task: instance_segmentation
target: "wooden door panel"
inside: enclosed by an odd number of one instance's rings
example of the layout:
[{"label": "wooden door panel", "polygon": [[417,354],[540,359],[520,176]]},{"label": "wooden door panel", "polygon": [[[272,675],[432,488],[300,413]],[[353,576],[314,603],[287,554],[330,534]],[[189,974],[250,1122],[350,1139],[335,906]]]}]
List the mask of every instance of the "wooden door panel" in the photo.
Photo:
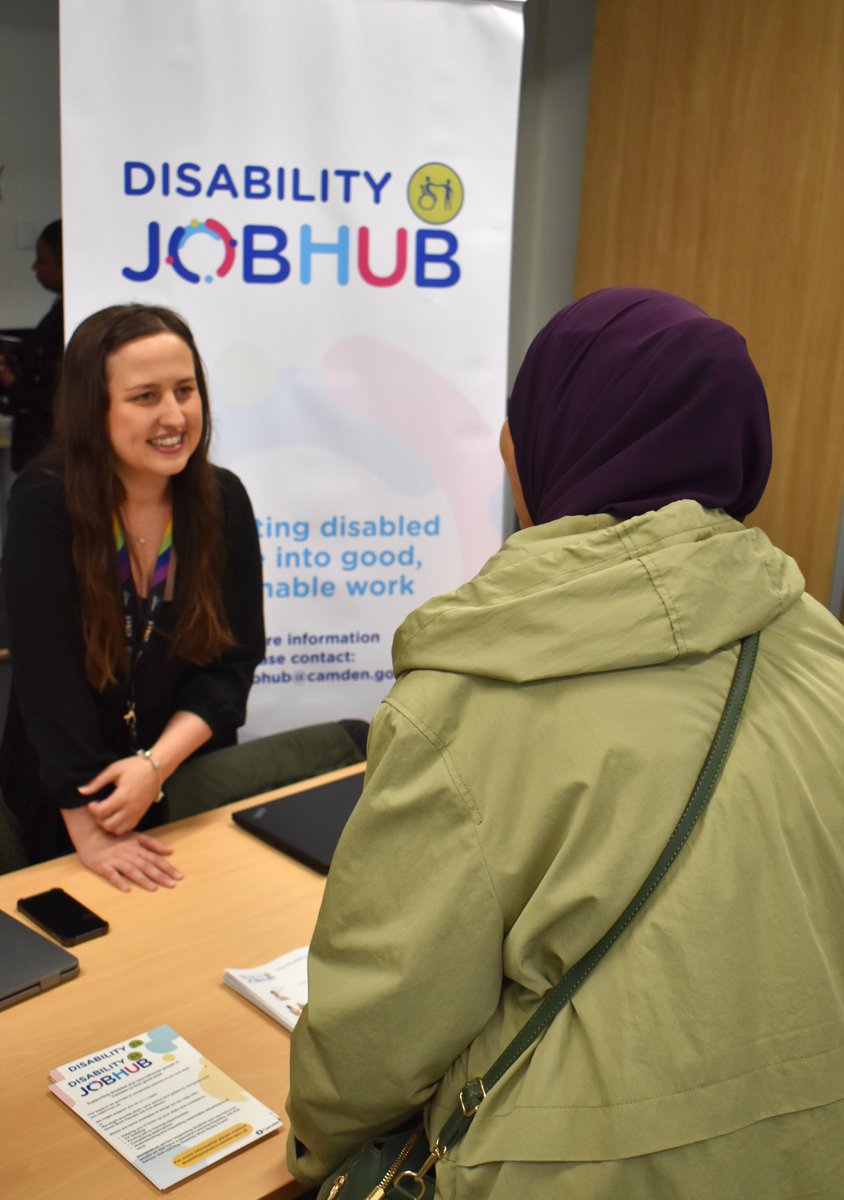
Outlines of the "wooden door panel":
[{"label": "wooden door panel", "polygon": [[774,435],[774,469],[765,497],[752,518],[801,564],[810,592],[828,601],[844,474],[844,6],[834,0],[598,0],[575,288],[577,296],[607,285],[634,284],[663,288],[687,297],[742,331],[768,390]]}]

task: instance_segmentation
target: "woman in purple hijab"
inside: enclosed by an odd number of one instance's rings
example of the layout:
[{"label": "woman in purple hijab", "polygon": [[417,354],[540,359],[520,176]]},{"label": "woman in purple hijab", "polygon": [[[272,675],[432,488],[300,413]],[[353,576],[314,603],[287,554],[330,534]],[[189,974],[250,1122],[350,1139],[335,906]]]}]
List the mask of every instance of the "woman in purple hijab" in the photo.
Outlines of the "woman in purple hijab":
[{"label": "woman in purple hijab", "polygon": [[771,440],[765,391],[740,333],[686,301],[666,293],[640,288],[614,288],[594,293],[566,307],[549,321],[530,346],[514,386],[508,414],[518,472],[531,521],[538,524],[564,516],[606,512],[626,517],[657,509],[679,499],[692,499],[742,520],[759,503],[771,467]]},{"label": "woman in purple hijab", "polygon": [[[365,1137],[394,1128],[421,1106],[428,1149],[463,1094],[479,1105],[468,1131],[436,1163],[435,1200],[784,1200],[844,1196],[844,939],[840,928],[844,887],[844,632],[832,616],[806,594],[797,564],[742,519],[759,502],[770,469],[771,443],[764,389],[739,333],[679,298],[644,289],[611,289],[579,300],[554,317],[532,343],[516,382],[500,441],[523,527],[464,586],[426,602],[400,626],[392,646],[396,683],[371,724],[365,789],[336,851],[309,956],[309,1002],[292,1040],[289,1163],[302,1182],[324,1179]],[[547,993],[614,925],[663,851],[708,754],[736,665],[740,640],[759,630],[759,650],[734,742],[710,802],[667,874],[568,1004],[494,1086],[463,1093],[468,1080],[485,1075]]]}]

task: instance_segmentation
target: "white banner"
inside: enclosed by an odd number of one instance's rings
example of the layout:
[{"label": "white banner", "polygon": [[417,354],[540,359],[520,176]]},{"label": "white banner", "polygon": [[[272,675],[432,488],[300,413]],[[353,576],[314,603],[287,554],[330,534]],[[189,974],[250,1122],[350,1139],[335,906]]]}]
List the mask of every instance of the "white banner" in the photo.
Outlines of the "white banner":
[{"label": "white banner", "polygon": [[239,474],[253,499],[264,558],[268,657],[255,674],[248,728],[252,735],[317,720],[370,715],[389,687],[391,633],[412,607],[470,576],[500,542],[503,486],[495,448],[505,402],[512,201],[522,37],[522,3],[476,0],[142,0],[61,0],[62,127],[67,329],[98,308],[125,301],[170,304],[191,324],[208,370],[215,424],[214,459]]}]

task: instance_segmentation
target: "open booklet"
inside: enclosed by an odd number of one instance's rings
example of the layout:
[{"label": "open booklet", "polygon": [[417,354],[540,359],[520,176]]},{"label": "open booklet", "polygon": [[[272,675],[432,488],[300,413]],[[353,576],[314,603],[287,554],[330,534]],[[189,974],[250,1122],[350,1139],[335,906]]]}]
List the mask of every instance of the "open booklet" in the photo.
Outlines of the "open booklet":
[{"label": "open booklet", "polygon": [[161,1191],[281,1127],[280,1117],[237,1084],[166,1024],[51,1070],[49,1088]]},{"label": "open booklet", "polygon": [[224,973],[224,982],[249,1000],[292,1032],[308,999],[307,962],[308,946],[290,952],[266,964],[250,968],[227,968]]}]

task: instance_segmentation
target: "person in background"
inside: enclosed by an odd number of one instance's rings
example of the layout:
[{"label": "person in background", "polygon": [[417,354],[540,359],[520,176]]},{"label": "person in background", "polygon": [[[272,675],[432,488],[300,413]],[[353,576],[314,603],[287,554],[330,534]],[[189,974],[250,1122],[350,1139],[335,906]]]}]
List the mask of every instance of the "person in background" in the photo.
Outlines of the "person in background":
[{"label": "person in background", "polygon": [[75,848],[84,863],[119,888],[172,886],[180,876],[165,844],[144,830],[168,819],[161,787],[178,766],[197,752],[233,744],[243,721],[254,668],[264,655],[261,559],[253,513],[244,487],[235,475],[210,463],[211,416],[205,377],[191,331],[178,315],[165,308],[131,304],[107,308],[83,320],[67,346],[56,403],[56,430],[50,448],[19,476],[12,489],[2,567],[13,662],[12,694],[0,755],[0,778],[4,799],[21,822],[30,855],[37,861]]},{"label": "person in background", "polygon": [[64,332],[62,302],[63,280],[62,255],[62,222],[57,220],[44,227],[36,242],[36,255],[32,267],[38,281],[44,288],[56,295],[53,305],[35,328],[22,340],[19,359],[0,357],[0,394],[4,408],[13,418],[11,456],[12,471],[18,472],[48,443],[52,431],[53,402],[64,346]]},{"label": "person in background", "polygon": [[516,381],[500,442],[522,526],[471,582],[423,605],[400,626],[393,647],[396,684],[372,723],[365,789],[335,854],[309,956],[309,1002],[292,1038],[288,1159],[300,1181],[319,1182],[366,1138],[401,1124],[423,1106],[429,1139],[436,1137],[468,1080],[483,1075],[562,975],[600,940],[636,894],[680,817],[716,731],[743,637],[762,630],[757,660],[733,747],[713,797],[668,877],[539,1041],[487,1095],[466,1134],[436,1166],[436,1196],[453,1200],[742,1200],[844,1196],[844,630],[806,593],[798,565],[743,519],[759,503],[770,469],[771,449],[766,394],[740,334],[692,304],[661,292],[624,287],[589,295],[558,313],[533,341]]}]

